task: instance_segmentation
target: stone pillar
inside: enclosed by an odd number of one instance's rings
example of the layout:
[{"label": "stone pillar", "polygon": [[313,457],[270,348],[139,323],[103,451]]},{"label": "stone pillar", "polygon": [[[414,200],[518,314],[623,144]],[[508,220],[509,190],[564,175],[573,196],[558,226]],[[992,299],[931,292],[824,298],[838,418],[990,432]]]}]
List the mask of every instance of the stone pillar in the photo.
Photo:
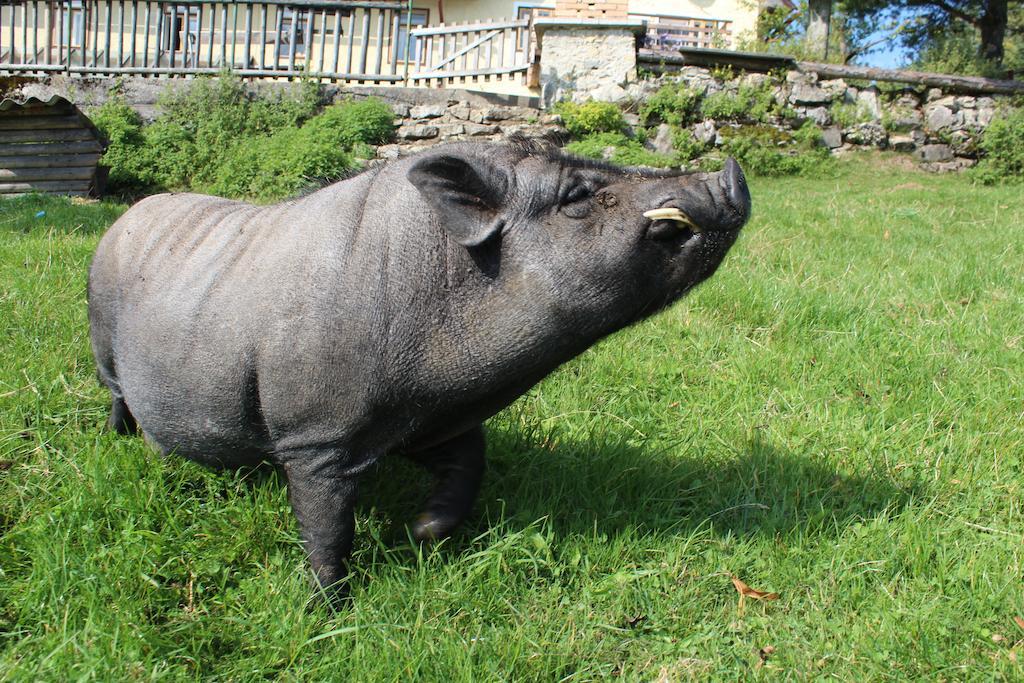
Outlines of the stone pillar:
[{"label": "stone pillar", "polygon": [[535,21],[538,48],[540,52],[540,83],[542,99],[546,108],[565,98],[578,102],[591,99],[614,102],[626,97],[624,85],[636,78],[637,35],[645,29],[641,21],[596,19],[565,19],[557,18],[540,18]]}]

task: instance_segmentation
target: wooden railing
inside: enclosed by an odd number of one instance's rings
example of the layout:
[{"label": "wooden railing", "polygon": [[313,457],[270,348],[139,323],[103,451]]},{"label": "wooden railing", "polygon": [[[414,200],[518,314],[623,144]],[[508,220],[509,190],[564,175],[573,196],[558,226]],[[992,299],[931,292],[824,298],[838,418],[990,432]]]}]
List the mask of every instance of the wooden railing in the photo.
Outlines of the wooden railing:
[{"label": "wooden railing", "polygon": [[414,28],[406,3],[371,0],[236,0],[229,2],[204,2],[197,0],[18,0],[0,5],[0,70],[8,73],[131,74],[158,76],[185,76],[216,73],[226,70],[243,77],[292,77],[301,75],[334,81],[373,83],[405,83],[437,86],[469,81],[519,78],[526,73],[531,46],[528,20],[503,20],[452,26]]},{"label": "wooden railing", "polygon": [[432,27],[413,29],[412,34],[415,42],[412,48],[418,65],[409,73],[410,84],[444,86],[481,80],[521,79],[527,71],[531,57],[530,20],[521,19]]},{"label": "wooden railing", "polygon": [[408,41],[411,18],[403,2],[310,0],[236,0],[229,2],[118,0],[22,0],[0,6],[0,71],[23,73],[132,74],[171,76],[210,74],[228,69],[237,75],[252,77],[288,77],[304,75],[338,81],[375,82],[402,82],[407,75],[406,49],[400,49],[399,42]]}]

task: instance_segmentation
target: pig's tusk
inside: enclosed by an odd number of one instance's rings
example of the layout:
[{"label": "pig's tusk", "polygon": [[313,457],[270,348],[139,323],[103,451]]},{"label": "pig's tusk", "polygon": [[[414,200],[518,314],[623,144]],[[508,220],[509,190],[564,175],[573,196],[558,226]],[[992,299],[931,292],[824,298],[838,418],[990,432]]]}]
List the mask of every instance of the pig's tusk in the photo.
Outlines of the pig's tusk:
[{"label": "pig's tusk", "polygon": [[669,207],[650,210],[644,213],[643,216],[652,220],[668,220],[675,221],[687,227],[694,233],[701,231],[691,219],[679,209]]}]

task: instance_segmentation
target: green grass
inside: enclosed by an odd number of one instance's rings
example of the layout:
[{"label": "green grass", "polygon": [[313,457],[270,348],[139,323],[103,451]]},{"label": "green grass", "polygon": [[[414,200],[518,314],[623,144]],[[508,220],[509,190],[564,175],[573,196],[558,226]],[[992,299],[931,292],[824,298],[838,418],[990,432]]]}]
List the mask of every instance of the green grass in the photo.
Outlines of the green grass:
[{"label": "green grass", "polygon": [[[426,490],[415,468],[396,458],[367,478],[359,511],[351,607],[335,616],[310,603],[304,560],[281,478],[271,471],[225,474],[152,454],[140,440],[104,433],[107,397],[95,382],[88,346],[84,290],[88,259],[102,230],[124,207],[33,198],[0,202],[0,645],[0,680],[553,680],[818,679],[1021,680],[1024,632],[1012,620],[1024,614],[1024,198],[1016,188],[973,186],[967,178],[931,176],[859,160],[842,165],[834,177],[754,180],[755,216],[719,273],[685,302],[585,352],[488,424],[490,468],[477,510],[465,533],[433,550],[413,549],[403,528]],[[739,605],[730,574],[781,599]],[[761,666],[757,650],[775,648]]]}]

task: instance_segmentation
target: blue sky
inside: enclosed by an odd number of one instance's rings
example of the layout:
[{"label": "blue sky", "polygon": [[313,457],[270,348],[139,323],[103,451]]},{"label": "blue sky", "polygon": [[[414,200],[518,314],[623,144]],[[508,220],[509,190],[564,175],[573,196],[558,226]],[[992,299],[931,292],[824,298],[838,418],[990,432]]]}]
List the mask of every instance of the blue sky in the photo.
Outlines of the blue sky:
[{"label": "blue sky", "polygon": [[884,68],[900,68],[906,65],[907,61],[907,57],[904,50],[897,46],[891,46],[883,45],[868,55],[857,60],[862,65]]}]

